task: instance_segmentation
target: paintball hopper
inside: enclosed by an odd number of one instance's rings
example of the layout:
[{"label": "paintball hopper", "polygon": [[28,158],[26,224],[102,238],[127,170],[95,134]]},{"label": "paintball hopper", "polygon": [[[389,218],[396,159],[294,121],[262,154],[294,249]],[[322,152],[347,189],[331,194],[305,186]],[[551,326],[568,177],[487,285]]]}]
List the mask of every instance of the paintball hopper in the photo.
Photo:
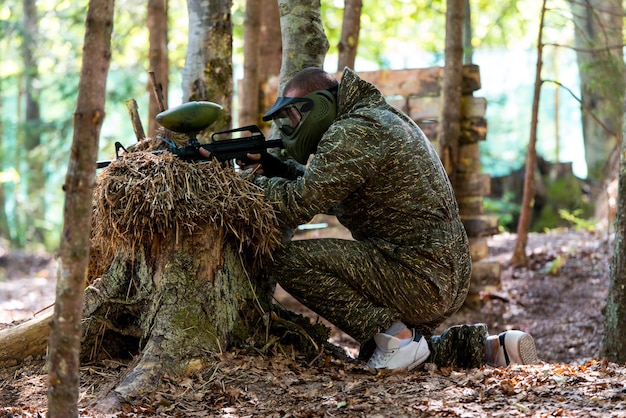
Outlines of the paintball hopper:
[{"label": "paintball hopper", "polygon": [[164,111],[156,115],[156,119],[159,124],[170,131],[187,134],[195,134],[205,129],[216,121],[222,111],[222,106],[212,102],[204,101],[196,101],[194,102],[188,102]]}]

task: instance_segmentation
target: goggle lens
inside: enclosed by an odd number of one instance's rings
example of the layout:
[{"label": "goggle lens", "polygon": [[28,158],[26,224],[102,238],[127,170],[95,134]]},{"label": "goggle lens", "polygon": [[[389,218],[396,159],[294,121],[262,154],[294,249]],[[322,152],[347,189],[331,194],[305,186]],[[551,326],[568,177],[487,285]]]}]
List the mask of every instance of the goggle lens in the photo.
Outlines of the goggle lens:
[{"label": "goggle lens", "polygon": [[307,114],[312,108],[313,102],[309,99],[301,99],[299,102],[293,103],[286,106],[278,112],[274,118],[274,121],[282,132],[286,135],[292,135],[297,130]]},{"label": "goggle lens", "polygon": [[302,115],[299,109],[294,104],[290,104],[280,111],[276,116],[274,120],[281,131],[287,135],[291,135],[295,131],[302,119]]}]

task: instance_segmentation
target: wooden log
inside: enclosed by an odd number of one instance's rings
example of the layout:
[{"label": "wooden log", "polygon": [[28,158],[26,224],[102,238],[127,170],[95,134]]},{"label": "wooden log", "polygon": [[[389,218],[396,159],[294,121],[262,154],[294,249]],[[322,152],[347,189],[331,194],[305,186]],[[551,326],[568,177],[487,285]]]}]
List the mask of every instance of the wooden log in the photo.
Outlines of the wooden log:
[{"label": "wooden log", "polygon": [[475,237],[482,237],[498,234],[498,220],[497,216],[489,215],[477,215],[467,217],[461,216],[462,222],[466,230],[468,237],[474,238]]},{"label": "wooden log", "polygon": [[458,197],[457,200],[459,208],[459,213],[463,216],[470,217],[468,216],[481,215],[484,213],[484,200],[483,196],[467,196],[463,197]]},{"label": "wooden log", "polygon": [[[410,97],[404,106],[407,110],[407,114],[414,120],[419,120],[438,119],[443,106],[443,97]],[[463,119],[484,118],[486,113],[486,99],[470,96],[463,96],[461,99],[461,115]],[[395,107],[403,101],[399,99],[396,99],[391,102]]]},{"label": "wooden log", "polygon": [[16,364],[21,361],[29,357],[38,357],[44,355],[46,351],[50,329],[50,322],[54,311],[51,309],[39,316],[11,328],[0,331],[0,366]]},{"label": "wooden log", "polygon": [[[393,96],[398,95],[407,97],[412,96],[429,96],[433,97],[441,95],[442,84],[443,80],[443,67],[430,67],[425,68],[394,70],[362,71],[357,73],[361,78],[373,84],[386,96]],[[462,94],[469,94],[481,88],[479,66],[471,64],[463,66],[463,71]],[[334,74],[339,80],[341,76],[341,72]]]},{"label": "wooden log", "polygon": [[485,259],[489,256],[489,252],[488,241],[486,237],[475,237],[473,238],[469,238],[470,244],[470,253],[472,261],[475,262]]},{"label": "wooden log", "polygon": [[481,168],[480,153],[479,145],[476,142],[471,144],[462,144],[459,146],[458,153],[457,169],[458,175],[467,174],[479,173]]},{"label": "wooden log", "polygon": [[472,272],[469,291],[465,302],[465,306],[476,309],[483,305],[483,295],[486,293],[494,293],[501,288],[501,265],[497,262],[483,260],[472,264]]},{"label": "wooden log", "polygon": [[[459,141],[460,144],[470,144],[485,140],[486,138],[486,120],[477,118],[472,120],[462,121],[461,124],[461,131]],[[434,119],[429,120],[414,120],[432,142],[436,143],[438,138],[438,121]]]},{"label": "wooden log", "polygon": [[482,260],[472,264],[472,270],[470,286],[470,293],[477,293],[489,291],[490,292],[496,292],[501,286],[501,263],[494,261]]},{"label": "wooden log", "polygon": [[483,173],[466,173],[457,175],[455,186],[456,186],[456,198],[470,196],[485,196],[490,194],[490,175]]}]

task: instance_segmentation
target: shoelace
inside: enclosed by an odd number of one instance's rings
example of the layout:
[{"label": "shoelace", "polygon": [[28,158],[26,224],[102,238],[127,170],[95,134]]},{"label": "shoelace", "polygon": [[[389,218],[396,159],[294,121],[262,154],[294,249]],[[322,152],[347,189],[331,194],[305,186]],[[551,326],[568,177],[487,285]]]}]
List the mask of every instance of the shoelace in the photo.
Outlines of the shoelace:
[{"label": "shoelace", "polygon": [[377,367],[378,365],[382,365],[386,364],[389,358],[392,357],[395,352],[394,350],[386,351],[380,350],[382,349],[377,348],[370,359],[367,364],[371,367]]}]

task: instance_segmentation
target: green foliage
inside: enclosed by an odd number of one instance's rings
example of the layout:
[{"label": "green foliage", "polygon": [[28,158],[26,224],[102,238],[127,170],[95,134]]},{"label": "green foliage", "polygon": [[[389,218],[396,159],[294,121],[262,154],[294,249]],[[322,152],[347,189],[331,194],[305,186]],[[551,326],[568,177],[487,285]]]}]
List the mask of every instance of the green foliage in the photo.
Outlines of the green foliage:
[{"label": "green foliage", "polygon": [[[68,163],[76,98],[80,73],[86,9],[86,3],[66,0],[40,0],[37,5],[41,20],[36,55],[40,77],[36,82],[41,93],[42,147],[38,152],[46,158],[44,169],[47,175],[44,219],[33,219],[28,204],[28,175],[18,143],[24,106],[21,96],[24,70],[20,54],[22,39],[21,2],[0,2],[0,89],[1,111],[0,172],[13,172],[17,174],[4,182],[12,241],[18,245],[28,245],[28,223],[44,225],[49,233],[44,241],[53,250],[61,227],[64,198],[62,188]],[[445,3],[441,0],[391,0],[387,2],[363,2],[358,59],[373,68],[396,68],[418,54],[427,53],[428,65],[441,65],[445,41]],[[112,60],[107,86],[106,116],[101,133],[100,148],[101,159],[112,157],[114,141],[129,143],[134,136],[124,102],[132,98],[137,100],[142,120],[146,121],[148,100],[147,83],[148,32],[145,21],[146,3],[127,0],[117,0],[112,45]],[[504,86],[496,86],[496,94],[489,98],[489,139],[481,145],[483,166],[492,171],[496,166],[519,167],[523,161],[528,128],[531,89],[528,84],[508,81]],[[484,0],[471,1],[471,8],[474,33],[472,43],[475,48],[505,48],[527,51],[534,45],[539,14],[537,1],[513,0],[501,3]],[[179,82],[186,55],[188,15],[185,1],[169,3],[170,104],[178,104],[176,82]],[[330,44],[329,57],[336,56],[341,32],[344,1],[322,1],[322,18]],[[569,17],[558,10],[568,10],[564,0],[550,0],[551,7],[548,35],[564,44],[569,38]],[[232,0],[234,64],[242,64],[245,0]],[[501,216],[501,225],[511,225],[520,209],[507,197],[499,202],[486,200],[486,208]],[[550,132],[552,127],[543,121],[541,129]],[[551,109],[543,101],[542,109]]]},{"label": "green foliage", "polygon": [[521,210],[520,204],[514,201],[515,195],[511,192],[506,192],[501,199],[485,198],[484,201],[483,206],[485,213],[497,216],[498,220],[498,227],[500,232],[507,232],[513,230],[516,226],[516,222]]},{"label": "green foliage", "polygon": [[582,209],[577,209],[571,212],[564,209],[559,209],[559,216],[563,219],[568,222],[577,230],[583,230],[594,231],[596,228],[597,220],[592,218],[582,218],[585,214]]},{"label": "green foliage", "polygon": [[546,230],[557,228],[583,224],[582,220],[591,217],[593,206],[583,194],[582,189],[576,178],[572,176],[569,177],[559,178],[552,182],[548,182],[546,194],[547,198],[533,224],[531,229],[536,232],[542,232]]}]

